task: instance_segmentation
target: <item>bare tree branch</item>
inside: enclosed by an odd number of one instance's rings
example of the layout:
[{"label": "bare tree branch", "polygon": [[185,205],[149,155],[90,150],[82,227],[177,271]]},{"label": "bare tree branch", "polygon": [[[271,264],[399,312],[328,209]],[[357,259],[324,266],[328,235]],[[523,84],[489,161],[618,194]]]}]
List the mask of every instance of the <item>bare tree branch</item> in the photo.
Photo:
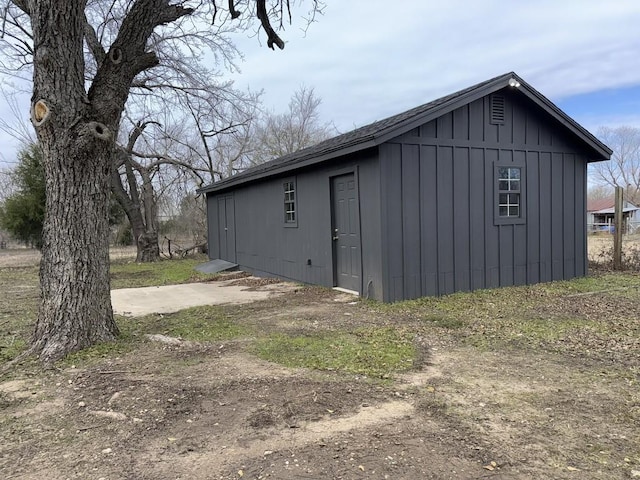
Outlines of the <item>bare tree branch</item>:
[{"label": "bare tree branch", "polygon": [[[228,0],[228,6],[231,19],[235,19],[241,16],[240,12],[235,9],[235,0]],[[215,0],[214,3],[215,5]]]},{"label": "bare tree branch", "polygon": [[114,42],[111,46],[109,54],[111,62],[104,62],[99,66],[95,77],[89,91],[89,99],[108,124],[115,125],[119,118],[119,114],[124,108],[134,78],[143,71],[157,65],[159,61],[155,53],[146,51],[147,42],[156,27],[175,21],[194,12],[194,8],[185,8],[179,5],[170,5],[167,0],[137,0],[133,5],[124,19]]},{"label": "bare tree branch", "polygon": [[17,6],[22,11],[29,16],[32,10],[32,0],[11,0],[11,2]]},{"label": "bare tree branch", "polygon": [[628,126],[623,126],[614,128],[603,127],[599,129],[598,135],[602,141],[613,149],[613,154],[610,160],[606,162],[599,162],[590,165],[595,181],[600,185],[619,186],[625,189],[628,200],[637,205],[640,205],[640,129]]},{"label": "bare tree branch", "polygon": [[100,66],[104,61],[106,57],[106,53],[104,49],[100,43],[95,30],[90,24],[88,20],[85,15],[85,40],[89,49],[91,52],[96,62],[97,66]]},{"label": "bare tree branch", "polygon": [[269,17],[266,8],[265,0],[256,0],[257,6],[257,16],[261,23],[261,24],[267,35],[267,46],[273,50],[274,48],[274,44],[278,46],[282,50],[285,46],[284,42],[277,34],[271,25]]}]

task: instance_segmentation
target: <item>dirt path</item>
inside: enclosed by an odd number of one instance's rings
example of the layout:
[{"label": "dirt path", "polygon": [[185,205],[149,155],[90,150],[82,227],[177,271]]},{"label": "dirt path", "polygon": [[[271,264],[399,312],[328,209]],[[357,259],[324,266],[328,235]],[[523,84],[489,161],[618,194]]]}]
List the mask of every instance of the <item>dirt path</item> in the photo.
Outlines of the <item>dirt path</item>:
[{"label": "dirt path", "polygon": [[6,411],[14,423],[11,446],[4,444],[2,458],[9,460],[0,465],[10,478],[31,479],[85,478],[124,479],[351,478],[459,478],[462,473],[473,479],[488,472],[481,467],[490,462],[481,441],[470,439],[460,428],[452,429],[417,403],[417,392],[412,384],[381,386],[366,380],[291,370],[265,363],[233,347],[216,346],[192,349],[162,347],[151,344],[144,351],[89,370],[70,369],[53,375],[40,384],[24,381],[2,383]]},{"label": "dirt path", "polygon": [[[518,368],[502,366],[499,358],[477,358],[472,366],[465,352],[452,352],[434,355],[432,365],[385,386],[362,379],[291,370],[259,361],[232,345],[195,348],[169,347],[150,344],[141,351],[86,370],[71,369],[49,376],[40,383],[23,380],[2,383],[3,414],[11,418],[10,437],[3,442],[0,468],[5,478],[30,479],[100,478],[105,479],[211,479],[386,478],[401,479],[506,478],[620,478],[604,465],[600,472],[576,473],[585,466],[566,463],[572,452],[580,453],[594,437],[610,437],[621,445],[637,434],[632,424],[626,429],[599,427],[581,417],[603,408],[586,388],[581,392],[562,392],[560,378],[539,378],[534,359],[525,360],[532,369],[530,378],[520,378]],[[551,449],[549,439],[556,437],[560,441]]]}]

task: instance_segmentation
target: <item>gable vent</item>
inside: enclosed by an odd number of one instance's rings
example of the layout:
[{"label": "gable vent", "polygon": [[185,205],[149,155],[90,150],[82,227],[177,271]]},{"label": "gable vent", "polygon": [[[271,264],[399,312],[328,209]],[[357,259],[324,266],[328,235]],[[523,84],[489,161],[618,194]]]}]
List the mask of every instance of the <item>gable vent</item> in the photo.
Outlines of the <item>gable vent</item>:
[{"label": "gable vent", "polygon": [[491,118],[490,120],[491,124],[505,124],[505,100],[504,96],[495,94],[490,96],[490,112]]}]

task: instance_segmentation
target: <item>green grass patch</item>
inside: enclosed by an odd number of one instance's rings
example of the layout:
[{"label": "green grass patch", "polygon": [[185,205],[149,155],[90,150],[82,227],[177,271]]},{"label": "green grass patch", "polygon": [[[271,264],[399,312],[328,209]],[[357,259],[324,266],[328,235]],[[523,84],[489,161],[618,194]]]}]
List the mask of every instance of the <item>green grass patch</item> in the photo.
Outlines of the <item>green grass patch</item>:
[{"label": "green grass patch", "polygon": [[443,334],[452,335],[464,344],[476,347],[482,350],[522,349],[578,353],[591,352],[622,351],[636,349],[640,328],[634,306],[640,298],[640,274],[625,272],[600,274],[583,278],[526,286],[481,290],[464,293],[457,293],[441,297],[427,297],[388,305],[372,304],[371,308],[387,315],[416,322],[424,329],[427,336]]},{"label": "green grass patch", "polygon": [[125,334],[121,334],[119,338],[113,342],[108,342],[100,343],[80,351],[69,354],[65,358],[60,361],[60,365],[67,366],[74,365],[81,366],[85,366],[94,362],[124,354],[135,350],[138,345],[137,339],[129,337]]},{"label": "green grass patch", "polygon": [[449,330],[453,330],[463,328],[467,326],[467,322],[462,318],[443,315],[427,315],[421,319],[429,326],[434,326],[440,328]]},{"label": "green grass patch", "polygon": [[609,272],[605,274],[598,274],[574,279],[567,281],[559,281],[540,284],[529,287],[553,295],[566,295],[578,293],[595,292],[603,291],[603,292],[628,289],[631,290],[640,288],[640,275],[628,272],[622,273]]},{"label": "green grass patch", "polygon": [[640,287],[640,275],[626,272],[601,274],[565,281],[550,282],[533,285],[480,290],[456,293],[439,297],[426,297],[390,304],[380,304],[376,308],[385,312],[412,315],[427,320],[441,316],[459,316],[463,318],[479,318],[511,315],[534,309],[538,304],[552,302],[555,298],[575,294],[593,292],[601,292],[633,298],[637,297],[637,292]]},{"label": "green grass patch", "polygon": [[155,314],[133,319],[125,318],[123,322],[136,322],[137,326],[133,326],[134,334],[138,335],[146,333],[158,333],[193,341],[204,342],[227,340],[252,334],[250,329],[234,322],[234,319],[217,306],[201,306],[187,309],[172,314]]},{"label": "green grass patch", "polygon": [[260,358],[290,367],[302,367],[321,370],[333,370],[381,378],[386,378],[395,373],[405,371],[411,368],[416,357],[416,350],[413,344],[413,337],[410,333],[392,328],[369,328],[358,330],[352,333],[340,332],[328,332],[305,336],[292,336],[281,333],[276,333],[257,340],[254,351]]},{"label": "green grass patch", "polygon": [[11,361],[15,358],[27,348],[27,344],[24,338],[18,338],[15,336],[3,336],[0,340],[0,363]]},{"label": "green grass patch", "polygon": [[119,338],[114,342],[105,342],[72,354],[65,358],[63,363],[69,365],[84,365],[93,361],[126,353],[135,350],[144,339],[144,334],[160,334],[197,342],[209,342],[227,340],[252,334],[250,330],[236,323],[218,307],[212,306],[204,306],[192,308],[169,314],[154,314],[141,317],[116,317],[120,333]]},{"label": "green grass patch", "polygon": [[196,266],[206,261],[206,257],[191,258],[168,260],[162,260],[152,263],[137,263],[133,262],[123,263],[116,262],[111,264],[111,288],[132,288],[150,286],[157,286],[188,283],[193,282],[210,280],[215,277],[215,274],[204,274],[193,270]]}]

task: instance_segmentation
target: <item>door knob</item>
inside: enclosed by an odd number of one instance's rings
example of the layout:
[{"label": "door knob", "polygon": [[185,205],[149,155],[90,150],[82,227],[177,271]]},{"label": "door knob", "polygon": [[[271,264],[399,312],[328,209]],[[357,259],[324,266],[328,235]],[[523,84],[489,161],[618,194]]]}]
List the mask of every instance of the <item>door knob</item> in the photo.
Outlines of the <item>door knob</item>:
[{"label": "door knob", "polygon": [[334,228],[334,235],[332,236],[332,240],[335,241],[339,240],[338,231],[337,227],[335,230]]}]

